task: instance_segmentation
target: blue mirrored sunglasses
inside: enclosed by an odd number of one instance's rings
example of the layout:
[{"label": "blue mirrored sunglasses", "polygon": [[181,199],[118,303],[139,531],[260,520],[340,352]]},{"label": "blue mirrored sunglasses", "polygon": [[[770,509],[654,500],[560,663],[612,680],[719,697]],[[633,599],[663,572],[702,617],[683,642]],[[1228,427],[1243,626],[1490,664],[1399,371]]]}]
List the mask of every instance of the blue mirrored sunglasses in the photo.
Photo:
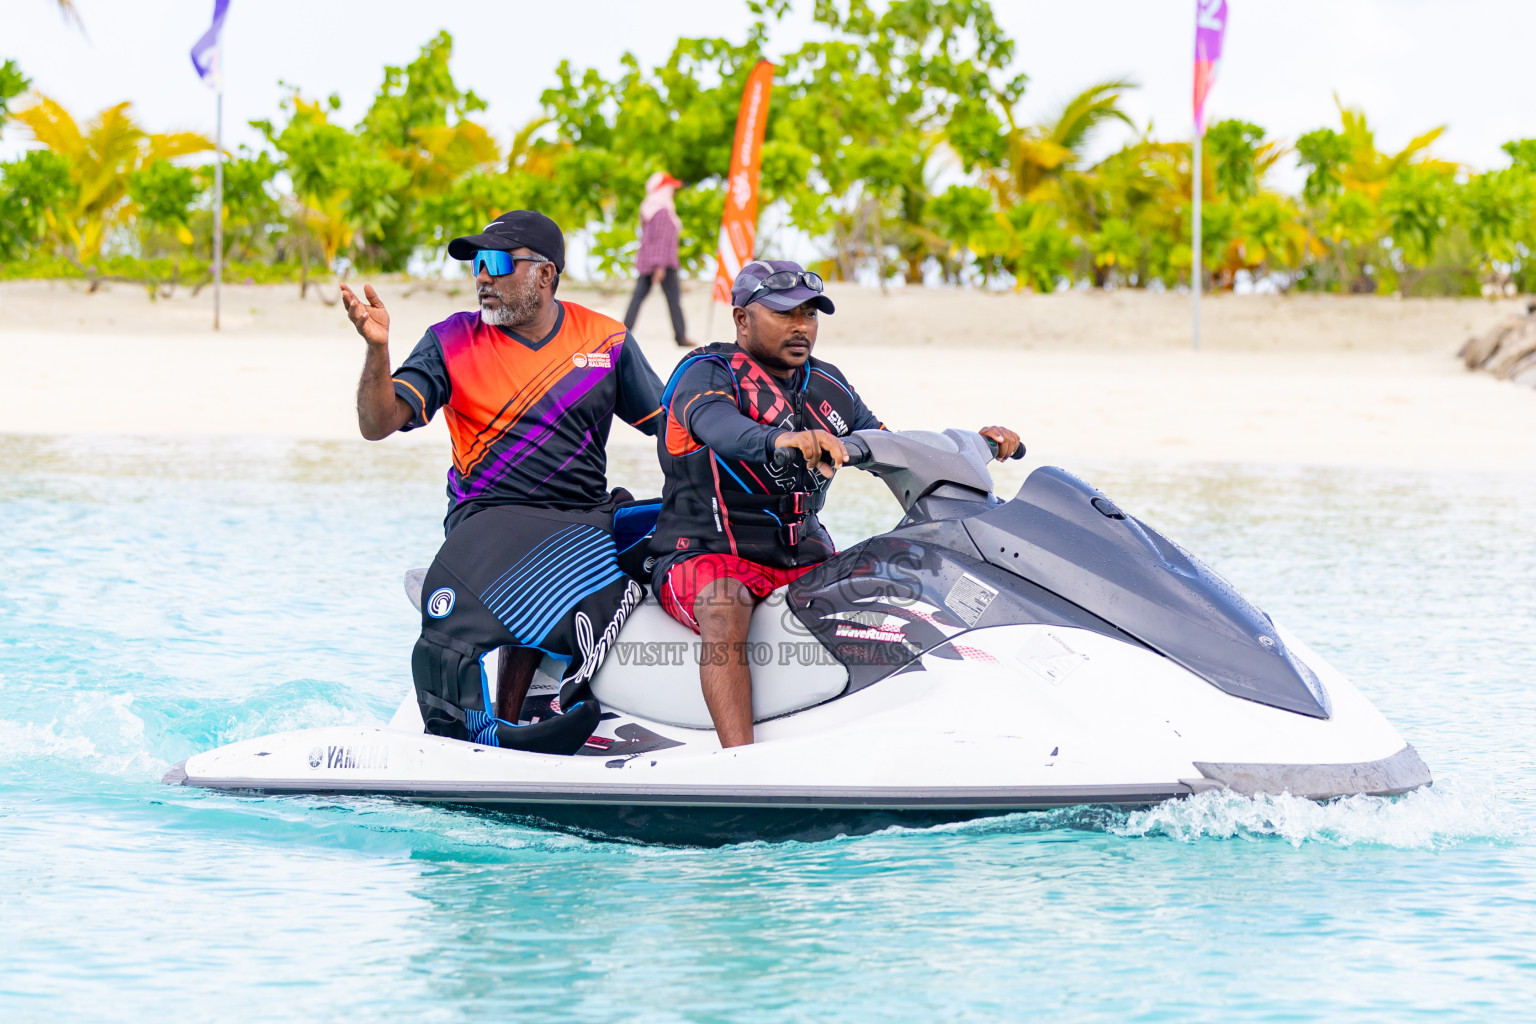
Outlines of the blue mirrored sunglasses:
[{"label": "blue mirrored sunglasses", "polygon": [[477,250],[473,256],[472,267],[474,276],[478,276],[482,269],[491,277],[504,276],[515,272],[517,262],[544,263],[550,261],[540,256],[513,255],[503,250]]}]

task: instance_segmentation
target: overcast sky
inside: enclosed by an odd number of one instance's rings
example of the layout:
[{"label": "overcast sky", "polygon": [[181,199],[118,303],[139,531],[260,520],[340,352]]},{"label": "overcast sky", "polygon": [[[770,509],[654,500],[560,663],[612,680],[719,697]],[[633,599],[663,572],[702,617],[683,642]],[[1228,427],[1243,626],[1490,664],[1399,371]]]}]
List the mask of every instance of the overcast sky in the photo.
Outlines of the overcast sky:
[{"label": "overcast sky", "polygon": [[[1214,117],[1241,116],[1287,138],[1336,120],[1333,95],[1367,110],[1384,148],[1394,148],[1431,126],[1449,124],[1437,155],[1481,167],[1504,165],[1500,142],[1536,134],[1529,52],[1536,35],[1536,3],[1525,0],[1232,0],[1225,58],[1211,103]],[[227,144],[259,142],[246,121],[275,114],[285,80],[312,96],[339,93],[347,121],[360,117],[379,84],[384,63],[405,64],[439,28],[455,35],[455,78],[490,101],[487,123],[504,139],[537,111],[537,98],[561,58],[612,72],[626,49],[648,64],[663,61],[678,34],[743,36],[750,17],[737,0],[568,0],[458,4],[392,0],[233,0],[225,34]],[[213,0],[75,0],[85,25],[84,35],[59,17],[53,0],[0,0],[0,58],[15,58],[37,87],[80,117],[127,98],[149,130],[213,130],[213,99],[192,71],[187,51],[209,22]],[[1032,79],[1021,113],[1028,119],[1043,117],[1070,95],[1094,81],[1125,74],[1142,85],[1127,103],[1139,122],[1152,121],[1159,138],[1188,137],[1194,0],[993,0],[994,9],[1017,46],[1017,67]],[[798,0],[796,13],[772,36],[775,50],[791,49],[811,33],[808,0]],[[0,143],[0,155],[13,156],[23,143],[14,127]],[[1110,135],[1095,148],[1107,151],[1123,138]]]}]

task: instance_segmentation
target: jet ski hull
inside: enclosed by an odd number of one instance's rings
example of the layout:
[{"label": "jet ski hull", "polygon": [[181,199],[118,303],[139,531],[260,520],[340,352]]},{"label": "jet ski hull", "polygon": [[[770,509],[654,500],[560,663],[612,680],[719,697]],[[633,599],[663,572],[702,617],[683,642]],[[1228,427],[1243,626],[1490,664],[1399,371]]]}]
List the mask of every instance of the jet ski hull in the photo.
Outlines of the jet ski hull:
[{"label": "jet ski hull", "polygon": [[[253,794],[391,797],[416,802],[456,806],[503,815],[534,825],[605,838],[680,845],[715,845],[754,841],[813,841],[871,833],[892,827],[923,828],[990,817],[1084,805],[1138,808],[1212,789],[1229,788],[1248,794],[1284,792],[1316,800],[1354,794],[1397,795],[1428,784],[1429,772],[1411,745],[1378,762],[1344,765],[1208,765],[1211,774],[1175,783],[1104,786],[981,787],[970,789],[840,789],[836,787],[719,792],[708,787],[534,786],[522,782],[485,780],[448,783],[379,777],[291,779],[191,776],[185,762],[167,773],[165,782]],[[376,737],[361,735],[328,738],[364,744]]]},{"label": "jet ski hull", "polygon": [[[269,794],[366,795],[481,808],[583,833],[653,842],[699,844],[860,834],[895,825],[919,827],[996,815],[1080,805],[1144,806],[1220,787],[1249,795],[1286,792],[1318,801],[1355,794],[1396,795],[1430,783],[1429,772],[1417,754],[1348,682],[1288,634],[1285,642],[1307,660],[1328,687],[1335,711],[1326,721],[1234,698],[1157,653],[1085,630],[1057,626],[1017,625],[970,631],[894,676],[838,699],[761,723],[752,747],[721,750],[711,731],[667,725],[611,708],[583,755],[564,757],[492,748],[423,734],[408,701],[392,728],[333,727],[265,736],[199,754],[173,769],[165,781],[215,789]],[[684,667],[678,685],[697,685],[693,669]]]}]

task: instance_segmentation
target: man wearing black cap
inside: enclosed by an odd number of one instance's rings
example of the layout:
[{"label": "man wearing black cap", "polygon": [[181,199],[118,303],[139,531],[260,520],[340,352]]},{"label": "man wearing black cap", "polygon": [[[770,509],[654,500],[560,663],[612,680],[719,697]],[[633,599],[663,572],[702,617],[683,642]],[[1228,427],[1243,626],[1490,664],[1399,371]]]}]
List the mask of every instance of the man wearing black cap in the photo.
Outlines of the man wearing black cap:
[{"label": "man wearing black cap", "polygon": [[[597,722],[595,704],[577,701],[642,591],[619,570],[613,536],[618,497],[607,490],[605,445],[614,413],[647,434],[656,433],[661,383],[621,322],[554,296],[564,264],[564,239],[557,225],[539,212],[520,210],[501,215],[477,235],[452,239],[448,255],[473,264],[480,308],[434,324],[392,376],[389,371],[388,313],[372,286],[365,286],[366,303],[342,285],[346,313],[369,346],[357,394],[358,426],[370,441],[423,426],[442,408],[447,421],[455,455],[448,476],[447,540],[429,569],[423,588],[423,629],[411,663],[427,731],[488,744],[574,753]],[[568,712],[527,727],[516,724],[534,669],[544,653],[568,661],[559,701]],[[479,659],[495,647],[505,647],[497,697],[491,695]]]},{"label": "man wearing black cap", "polygon": [[[859,429],[884,428],[836,367],[810,356],[817,338],[818,314],[835,312],[818,276],[789,261],[758,261],[743,266],[731,289],[736,343],[708,345],[691,353],[676,367],[662,397],[664,423],[657,441],[665,478],[663,505],[650,548],[657,558],[653,579],[659,603],[672,616],[701,635],[700,677],[704,696],[722,747],[753,742],[750,666],[744,649],[754,605],[774,590],[790,583],[836,552],[818,517],[829,480],[848,455],[839,437]],[[989,425],[980,431],[998,443],[1000,459],[1011,456],[1020,442],[1014,431]],[[776,448],[798,449],[804,464],[776,467],[773,458]]]}]

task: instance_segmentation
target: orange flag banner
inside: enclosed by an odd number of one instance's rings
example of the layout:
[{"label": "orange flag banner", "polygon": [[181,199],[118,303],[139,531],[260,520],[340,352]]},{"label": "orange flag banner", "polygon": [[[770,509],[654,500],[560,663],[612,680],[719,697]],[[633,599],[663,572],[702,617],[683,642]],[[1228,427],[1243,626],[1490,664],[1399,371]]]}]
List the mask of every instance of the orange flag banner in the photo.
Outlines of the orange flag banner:
[{"label": "orange flag banner", "polygon": [[742,266],[754,256],[761,154],[766,126],[770,94],[775,66],[765,60],[758,62],[750,74],[742,98],[733,146],[728,184],[720,230],[713,300],[729,304],[731,285]]}]

